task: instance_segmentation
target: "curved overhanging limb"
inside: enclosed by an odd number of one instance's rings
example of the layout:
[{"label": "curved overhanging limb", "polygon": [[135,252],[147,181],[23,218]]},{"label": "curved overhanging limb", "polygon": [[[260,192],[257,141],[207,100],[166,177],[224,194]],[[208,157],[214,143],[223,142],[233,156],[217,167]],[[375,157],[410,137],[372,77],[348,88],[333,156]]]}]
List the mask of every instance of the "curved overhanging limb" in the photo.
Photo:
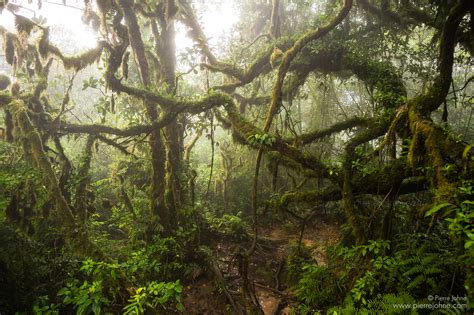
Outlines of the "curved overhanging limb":
[{"label": "curved overhanging limb", "polygon": [[327,128],[322,130],[318,130],[304,134],[299,135],[297,138],[286,139],[285,141],[288,143],[293,143],[297,142],[303,145],[307,145],[339,132],[346,130],[351,129],[355,127],[365,126],[372,120],[365,118],[358,117],[354,117],[343,121],[338,122]]}]

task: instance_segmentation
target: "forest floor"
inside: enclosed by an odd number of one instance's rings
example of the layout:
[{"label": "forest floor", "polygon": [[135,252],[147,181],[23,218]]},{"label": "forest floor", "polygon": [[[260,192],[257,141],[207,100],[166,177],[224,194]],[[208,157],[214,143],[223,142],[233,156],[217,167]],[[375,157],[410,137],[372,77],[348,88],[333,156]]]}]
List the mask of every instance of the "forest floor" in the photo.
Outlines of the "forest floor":
[{"label": "forest floor", "polygon": [[[254,280],[257,297],[266,315],[283,314],[289,314],[290,308],[287,301],[291,300],[292,292],[286,285],[286,275],[285,264],[291,250],[291,244],[299,241],[300,231],[296,226],[267,226],[260,229],[260,235],[262,240],[250,262],[250,278]],[[216,287],[212,279],[202,277],[191,283],[185,285],[183,302],[186,309],[186,314],[205,314],[209,315],[226,314],[233,314],[232,310],[226,301],[225,295]],[[340,227],[327,216],[322,215],[313,219],[306,227],[302,240],[303,244],[311,249],[314,260],[320,265],[326,264],[326,246],[336,243],[340,237]],[[228,283],[229,289],[237,293],[240,287],[240,280],[235,262],[231,263],[233,247],[219,242],[214,249],[214,254],[217,258],[221,270]]]}]

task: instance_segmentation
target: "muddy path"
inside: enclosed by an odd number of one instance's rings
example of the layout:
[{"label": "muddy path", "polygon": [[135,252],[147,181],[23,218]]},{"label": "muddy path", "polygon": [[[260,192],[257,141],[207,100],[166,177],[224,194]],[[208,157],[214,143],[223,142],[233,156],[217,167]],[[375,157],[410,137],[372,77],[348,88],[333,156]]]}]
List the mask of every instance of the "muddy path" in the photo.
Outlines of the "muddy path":
[{"label": "muddy path", "polygon": [[[261,240],[249,263],[250,277],[254,282],[256,295],[265,315],[289,314],[292,300],[292,290],[286,286],[286,261],[291,249],[291,243],[299,242],[300,230],[295,226],[274,225],[262,227],[260,233]],[[183,300],[186,310],[185,314],[234,314],[221,289],[217,287],[212,279],[202,277],[191,283],[184,286]],[[326,246],[336,243],[340,237],[340,229],[337,223],[326,216],[315,217],[306,227],[302,239],[302,243],[311,249],[314,260],[319,265],[326,265]],[[238,298],[240,294],[241,280],[233,259],[232,254],[234,247],[220,242],[213,249],[214,254],[225,277],[229,288]]]},{"label": "muddy path", "polygon": [[[314,260],[321,266],[326,264],[326,247],[339,241],[340,235],[340,227],[326,216],[321,216],[316,218],[305,228],[302,239],[302,243],[311,249]],[[278,227],[266,228],[262,228],[262,236],[272,240],[279,245],[275,250],[272,259],[278,263],[277,269],[280,267],[282,262],[285,262],[290,253],[291,247],[290,243],[298,243],[300,236],[300,230],[295,226],[288,228]],[[280,304],[286,303],[285,299],[292,294],[289,288],[285,287],[285,270],[282,270],[280,276],[280,290],[287,295],[285,297],[272,290],[265,289],[260,286],[256,287],[256,292],[265,315],[284,314],[289,314],[290,310],[288,306],[284,307]],[[278,269],[274,270],[277,274]]]}]

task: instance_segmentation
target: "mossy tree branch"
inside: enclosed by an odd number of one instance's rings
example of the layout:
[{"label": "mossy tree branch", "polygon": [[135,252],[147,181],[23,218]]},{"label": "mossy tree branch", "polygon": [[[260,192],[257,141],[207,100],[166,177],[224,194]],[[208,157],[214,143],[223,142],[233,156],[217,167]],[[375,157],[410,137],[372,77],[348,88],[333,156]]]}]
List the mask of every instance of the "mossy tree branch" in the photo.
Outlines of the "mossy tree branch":
[{"label": "mossy tree branch", "polygon": [[299,135],[297,138],[286,139],[285,141],[289,143],[293,143],[297,142],[306,145],[322,139],[326,137],[330,136],[336,133],[349,129],[361,126],[367,126],[371,119],[362,118],[358,117],[354,117],[343,121],[335,123],[335,124],[327,128],[322,130],[318,130],[304,134]]},{"label": "mossy tree branch", "polygon": [[[197,114],[211,109],[212,108],[222,106],[233,103],[232,99],[229,95],[221,93],[211,93],[196,100],[182,101],[176,101],[172,111],[164,112],[161,113],[157,120],[147,125],[136,125],[122,129],[100,124],[75,124],[65,123],[61,124],[57,130],[58,132],[66,134],[73,133],[96,134],[109,134],[124,137],[131,137],[143,134],[149,134],[155,130],[159,130],[167,126],[181,113],[188,113]],[[55,129],[59,126],[54,125],[45,125],[46,129]]]}]

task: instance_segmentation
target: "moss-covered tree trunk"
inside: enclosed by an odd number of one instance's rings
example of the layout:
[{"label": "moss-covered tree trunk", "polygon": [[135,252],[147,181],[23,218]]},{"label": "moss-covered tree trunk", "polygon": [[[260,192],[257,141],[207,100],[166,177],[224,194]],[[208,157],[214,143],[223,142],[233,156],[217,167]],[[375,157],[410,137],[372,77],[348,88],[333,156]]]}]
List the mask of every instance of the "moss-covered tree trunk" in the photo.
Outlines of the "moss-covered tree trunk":
[{"label": "moss-covered tree trunk", "polygon": [[[183,129],[180,125],[177,118],[164,128],[165,144],[166,150],[165,203],[170,215],[170,219],[173,224],[176,222],[177,209],[181,202],[181,193],[180,176],[182,160],[184,149],[182,145]],[[175,1],[167,1],[159,7],[159,22],[161,33],[155,48],[160,57],[162,66],[161,68],[163,83],[166,84],[166,92],[171,95],[176,94],[176,58],[174,17],[177,9]]]},{"label": "moss-covered tree trunk", "polygon": [[[165,233],[169,233],[171,226],[170,214],[165,204],[165,164],[166,158],[164,145],[160,129],[156,129],[151,132],[149,140],[151,159],[151,168],[152,170],[150,188],[150,202],[152,215],[159,219],[160,223],[163,227]],[[128,30],[131,45],[139,67],[142,84],[146,87],[151,85],[149,66],[145,54],[145,50],[138,23],[137,18],[132,8],[133,1],[127,0],[121,0],[120,3],[124,11],[124,15]],[[158,120],[159,115],[156,104],[147,100],[145,103],[146,110],[149,120],[153,122]]]},{"label": "moss-covered tree trunk", "polygon": [[21,100],[14,100],[9,106],[15,121],[15,127],[18,133],[18,137],[28,144],[25,154],[26,156],[31,155],[31,161],[41,172],[43,176],[43,181],[49,192],[49,196],[55,207],[54,215],[56,216],[57,221],[67,227],[71,233],[76,226],[74,216],[69,205],[63,195],[58,180],[51,164],[47,156],[44,151],[41,136],[33,125],[28,115],[25,103]]}]

